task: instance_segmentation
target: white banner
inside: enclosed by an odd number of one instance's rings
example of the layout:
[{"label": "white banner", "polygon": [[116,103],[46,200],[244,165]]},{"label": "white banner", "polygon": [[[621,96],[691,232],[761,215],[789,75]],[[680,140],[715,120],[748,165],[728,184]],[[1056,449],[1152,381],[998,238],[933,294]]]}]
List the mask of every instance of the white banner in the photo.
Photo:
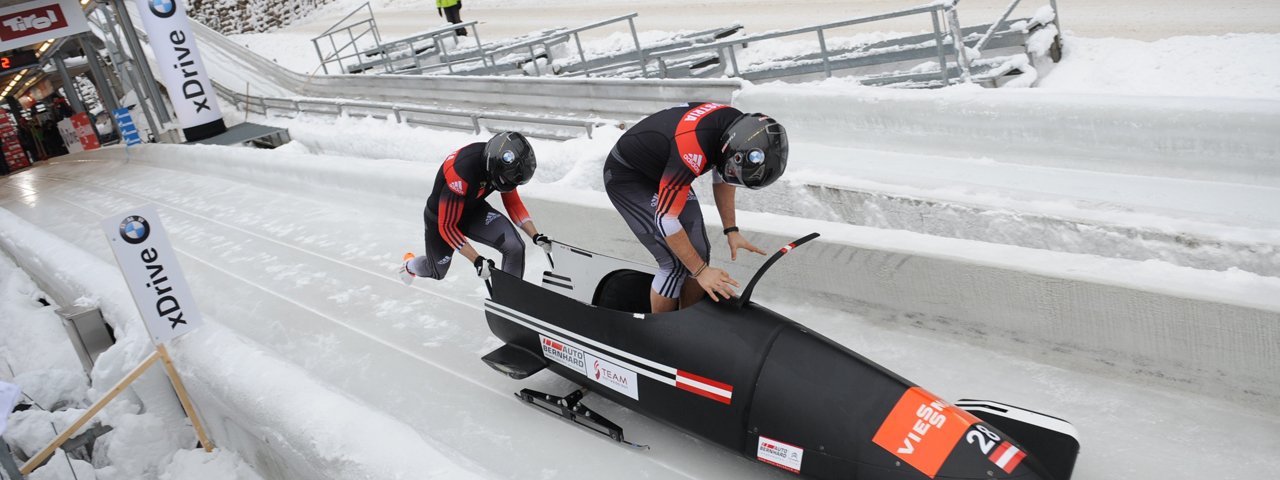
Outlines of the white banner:
[{"label": "white banner", "polygon": [[102,225],[124,277],[146,326],[156,344],[165,343],[198,327],[203,322],[169,240],[154,206],[148,205],[114,215],[103,220]]},{"label": "white banner", "polygon": [[0,51],[7,51],[35,44],[47,40],[88,31],[87,21],[80,4],[75,0],[38,0],[23,2],[15,6],[0,8]]},{"label": "white banner", "polygon": [[69,117],[57,123],[57,128],[62,139],[69,153],[78,153],[83,151],[83,147],[80,141],[80,138],[75,126]]},{"label": "white banner", "polygon": [[155,66],[160,70],[172,103],[188,141],[204,139],[226,131],[213,85],[209,79],[184,7],[180,0],[137,0],[137,6],[155,58]]}]

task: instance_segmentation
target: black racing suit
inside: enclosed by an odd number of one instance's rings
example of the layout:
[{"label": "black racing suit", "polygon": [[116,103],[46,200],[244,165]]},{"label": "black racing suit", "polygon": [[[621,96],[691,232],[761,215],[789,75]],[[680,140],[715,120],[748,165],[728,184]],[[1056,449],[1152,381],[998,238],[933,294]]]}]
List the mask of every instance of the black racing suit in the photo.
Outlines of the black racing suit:
[{"label": "black racing suit", "polygon": [[529,215],[516,190],[500,194],[511,220],[493,208],[485,199],[491,192],[483,152],[486,143],[472,143],[454,152],[446,158],[438,173],[424,212],[426,255],[414,258],[408,265],[408,270],[416,276],[442,279],[448,271],[454,252],[461,248],[469,237],[502,253],[502,270],[518,277],[524,276],[525,244],[515,227],[529,221]]},{"label": "black racing suit", "polygon": [[660,268],[652,284],[654,291],[667,298],[677,298],[689,272],[666,243],[666,237],[683,229],[703,260],[709,261],[710,248],[697,198],[691,187],[693,180],[721,162],[721,138],[725,131],[743,113],[735,108],[713,103],[687,103],[658,112],[642,120],[624,133],[611,152],[604,166],[605,189],[611,201],[638,238],[654,256]]}]

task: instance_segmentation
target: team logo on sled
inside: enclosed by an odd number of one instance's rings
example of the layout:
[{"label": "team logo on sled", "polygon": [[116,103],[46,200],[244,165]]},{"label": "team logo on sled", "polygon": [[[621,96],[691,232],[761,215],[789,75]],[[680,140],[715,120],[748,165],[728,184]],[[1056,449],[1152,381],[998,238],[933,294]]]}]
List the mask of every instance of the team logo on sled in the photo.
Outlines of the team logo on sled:
[{"label": "team logo on sled", "polygon": [[575,347],[539,334],[542,352],[546,358],[566,366],[582,374],[586,375],[586,354],[581,350]]},{"label": "team logo on sled", "polygon": [[873,439],[875,443],[931,478],[936,475],[942,465],[970,426],[978,421],[975,417],[943,401],[919,387],[912,387],[905,392],[880,427]]},{"label": "team logo on sled", "polygon": [[795,473],[800,473],[804,451],[802,448],[762,436],[758,437],[757,459],[761,461]]},{"label": "team logo on sled", "polygon": [[590,360],[590,377],[597,382],[618,392],[638,400],[638,377],[635,372],[589,354],[587,356]]},{"label": "team logo on sled", "polygon": [[121,238],[126,242],[130,244],[138,244],[144,242],[148,237],[150,233],[150,229],[149,224],[144,217],[134,215],[125,218],[120,224],[119,231]]}]

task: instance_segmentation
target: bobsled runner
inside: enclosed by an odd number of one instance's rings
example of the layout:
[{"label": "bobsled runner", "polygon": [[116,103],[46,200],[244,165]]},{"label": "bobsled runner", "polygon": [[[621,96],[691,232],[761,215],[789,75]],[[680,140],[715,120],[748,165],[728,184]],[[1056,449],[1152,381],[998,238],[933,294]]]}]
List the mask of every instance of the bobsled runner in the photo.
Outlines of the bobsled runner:
[{"label": "bobsled runner", "polygon": [[750,296],[764,273],[787,252],[818,236],[814,233],[781,249],[765,262],[738,298],[716,302],[705,300],[673,313],[650,314],[648,296],[653,268],[559,243],[553,246],[554,266],[539,286],[496,270],[490,278],[486,315],[491,331],[505,344],[482,358],[493,369],[520,380],[545,368],[582,386],[564,397],[525,389],[516,394],[520,399],[630,446],[640,447],[624,436],[622,428],[582,404],[585,394],[593,393],[751,459],[807,477],[822,479],[982,479],[1069,480],[1079,448],[1074,427],[1060,419],[998,402],[970,400],[949,403],[866,358],[796,322],[752,302]]}]

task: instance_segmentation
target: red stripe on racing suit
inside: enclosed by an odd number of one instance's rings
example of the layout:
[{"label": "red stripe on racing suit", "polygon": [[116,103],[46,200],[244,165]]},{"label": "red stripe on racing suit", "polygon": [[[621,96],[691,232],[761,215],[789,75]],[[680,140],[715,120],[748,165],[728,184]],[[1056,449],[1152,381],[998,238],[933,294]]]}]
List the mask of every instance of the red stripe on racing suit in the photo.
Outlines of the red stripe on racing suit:
[{"label": "red stripe on racing suit", "polygon": [[463,213],[468,185],[455,171],[454,162],[459,151],[455,151],[446,158],[443,168],[445,176],[446,190],[440,193],[438,212],[438,226],[440,234],[447,244],[456,250],[460,249],[466,242],[466,239],[458,227]]},{"label": "red stripe on racing suit", "polygon": [[505,208],[512,222],[519,227],[531,220],[530,216],[528,212],[516,190],[511,190],[513,191],[500,193]]},{"label": "red stripe on racing suit", "polygon": [[668,164],[661,177],[657,194],[657,203],[655,213],[655,223],[664,238],[683,230],[679,217],[687,201],[692,182],[706,170],[708,162],[706,155],[699,144],[696,133],[699,122],[711,112],[728,107],[722,104],[706,103],[693,108],[684,114],[677,126],[674,138],[680,162],[672,162]]}]

